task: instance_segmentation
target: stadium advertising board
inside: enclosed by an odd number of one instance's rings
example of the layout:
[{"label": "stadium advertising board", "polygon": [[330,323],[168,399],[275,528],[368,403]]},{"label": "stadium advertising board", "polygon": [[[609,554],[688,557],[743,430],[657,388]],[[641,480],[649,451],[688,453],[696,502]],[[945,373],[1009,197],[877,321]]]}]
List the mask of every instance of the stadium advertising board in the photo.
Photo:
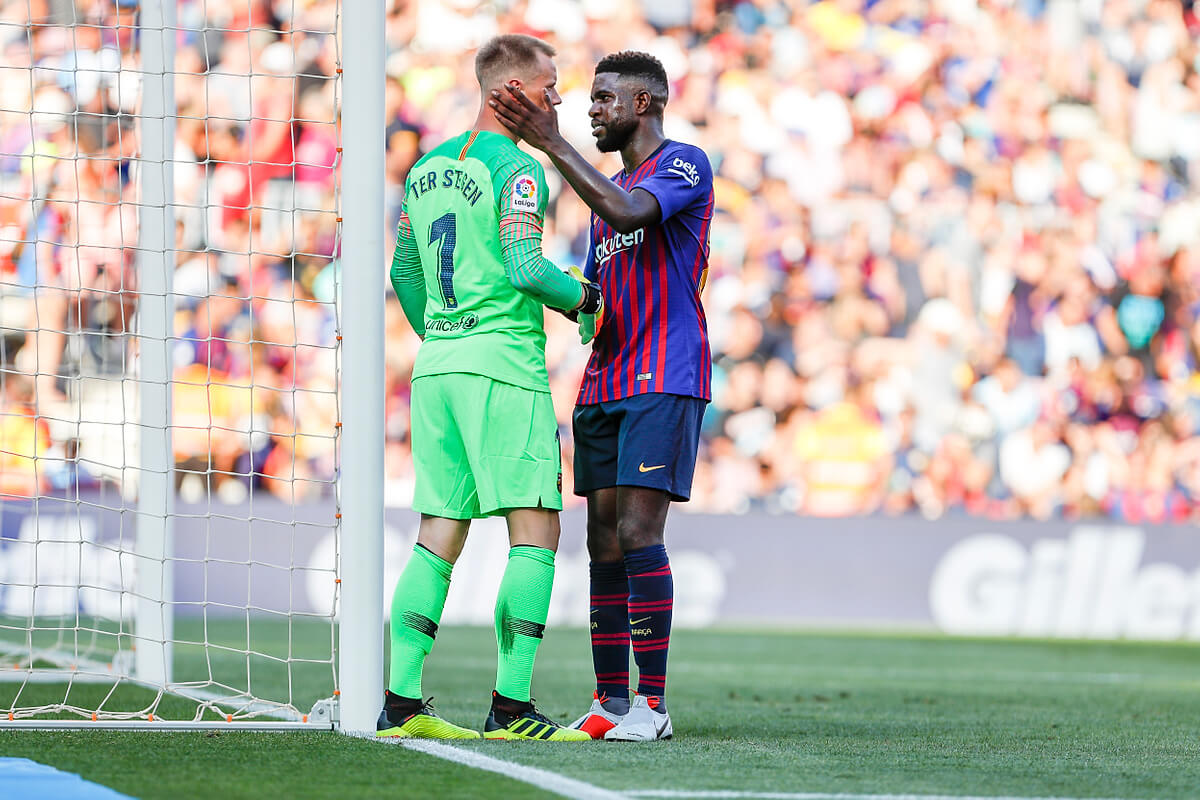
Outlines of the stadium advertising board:
[{"label": "stadium advertising board", "polygon": [[[932,522],[916,518],[818,519],[762,515],[727,517],[678,513],[667,521],[676,587],[676,623],[684,627],[737,624],[936,629],[956,634],[1200,640],[1200,539],[1193,528],[1164,525],[1129,526],[1062,522],[994,522],[966,517]],[[330,503],[293,507],[256,498],[252,507],[177,507],[175,591],[179,614],[247,607],[325,614],[335,601],[335,543],[326,523],[335,512]],[[0,503],[0,616],[46,616],[81,613],[116,619],[129,613],[136,570],[132,512],[42,499],[36,522],[30,503]],[[445,623],[490,625],[507,546],[502,519],[479,520],[456,570],[444,617]],[[550,624],[583,626],[587,621],[588,591],[583,513],[565,513]],[[416,538],[417,516],[407,509],[387,509],[385,586],[392,586]]]}]

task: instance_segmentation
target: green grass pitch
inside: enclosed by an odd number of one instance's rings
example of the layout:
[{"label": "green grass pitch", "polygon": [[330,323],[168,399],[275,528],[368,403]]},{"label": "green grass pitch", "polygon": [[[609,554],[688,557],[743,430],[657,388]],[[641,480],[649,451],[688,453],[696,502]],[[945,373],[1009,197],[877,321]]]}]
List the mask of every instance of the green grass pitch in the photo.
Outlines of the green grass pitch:
[{"label": "green grass pitch", "polygon": [[[1195,645],[981,640],[928,636],[765,632],[678,631],[672,643],[669,700],[677,736],[673,741],[643,745],[598,742],[584,745],[482,742],[464,747],[612,789],[803,793],[913,794],[1178,800],[1200,797],[1200,647]],[[406,798],[549,797],[534,787],[389,745],[320,733],[0,732],[0,755],[32,757],[139,798]],[[445,628],[428,663],[425,689],[445,717],[462,724],[481,726],[494,676],[494,643],[490,629]],[[547,633],[535,675],[535,694],[544,713],[564,721],[578,714],[590,699],[590,656],[584,631],[557,629]],[[62,698],[62,686],[27,686],[51,702]],[[312,684],[293,687],[298,699],[323,689],[314,675]],[[0,709],[11,701],[13,685],[0,683]],[[99,687],[76,687],[76,692],[101,692]]]}]

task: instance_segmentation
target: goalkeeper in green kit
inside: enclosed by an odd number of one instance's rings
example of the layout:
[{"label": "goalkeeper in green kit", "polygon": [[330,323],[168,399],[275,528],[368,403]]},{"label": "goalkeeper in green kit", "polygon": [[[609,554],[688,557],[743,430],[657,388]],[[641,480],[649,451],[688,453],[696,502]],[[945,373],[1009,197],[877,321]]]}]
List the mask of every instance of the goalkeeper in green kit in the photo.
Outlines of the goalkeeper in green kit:
[{"label": "goalkeeper in green kit", "polygon": [[[436,635],[454,564],[463,549],[471,519],[494,515],[506,516],[511,547],[496,601],[497,677],[484,738],[589,741],[588,733],[560,726],[538,713],[530,699],[530,686],[535,656],[547,620],[562,504],[560,450],[546,367],[542,305],[585,320],[602,309],[600,289],[560,270],[541,255],[541,231],[548,192],[543,171],[481,101],[475,129],[445,142],[420,160],[408,174],[390,278],[407,318],[423,339],[412,374],[411,437],[416,480],[413,507],[422,514],[417,544],[396,585],[391,606],[391,673],[377,728],[379,737],[478,738],[478,732],[443,721],[422,698],[422,668]],[[521,86],[528,95],[556,104],[554,49],[529,35],[503,35],[490,40],[478,52],[475,65],[483,96],[506,85]]]}]

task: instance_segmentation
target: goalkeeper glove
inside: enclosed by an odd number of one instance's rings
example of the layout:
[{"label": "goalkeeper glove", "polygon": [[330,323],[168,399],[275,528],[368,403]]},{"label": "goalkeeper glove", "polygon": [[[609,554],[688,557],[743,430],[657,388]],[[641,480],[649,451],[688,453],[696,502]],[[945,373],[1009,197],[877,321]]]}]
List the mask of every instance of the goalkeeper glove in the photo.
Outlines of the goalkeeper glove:
[{"label": "goalkeeper glove", "polygon": [[581,303],[573,312],[577,317],[581,344],[587,345],[594,339],[600,328],[602,321],[604,309],[604,300],[599,284],[593,281],[589,281],[582,271],[576,266],[572,266],[568,271],[570,275],[578,280],[583,284],[584,294]]}]

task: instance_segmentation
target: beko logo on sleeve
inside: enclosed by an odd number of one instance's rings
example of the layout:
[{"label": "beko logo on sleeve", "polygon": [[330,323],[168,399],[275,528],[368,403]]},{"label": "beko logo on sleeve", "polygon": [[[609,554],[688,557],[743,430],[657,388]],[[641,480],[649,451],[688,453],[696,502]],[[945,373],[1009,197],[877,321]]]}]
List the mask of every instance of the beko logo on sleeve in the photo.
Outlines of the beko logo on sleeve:
[{"label": "beko logo on sleeve", "polygon": [[688,183],[693,188],[699,184],[700,178],[698,171],[695,165],[676,157],[667,171],[680,177]]}]

